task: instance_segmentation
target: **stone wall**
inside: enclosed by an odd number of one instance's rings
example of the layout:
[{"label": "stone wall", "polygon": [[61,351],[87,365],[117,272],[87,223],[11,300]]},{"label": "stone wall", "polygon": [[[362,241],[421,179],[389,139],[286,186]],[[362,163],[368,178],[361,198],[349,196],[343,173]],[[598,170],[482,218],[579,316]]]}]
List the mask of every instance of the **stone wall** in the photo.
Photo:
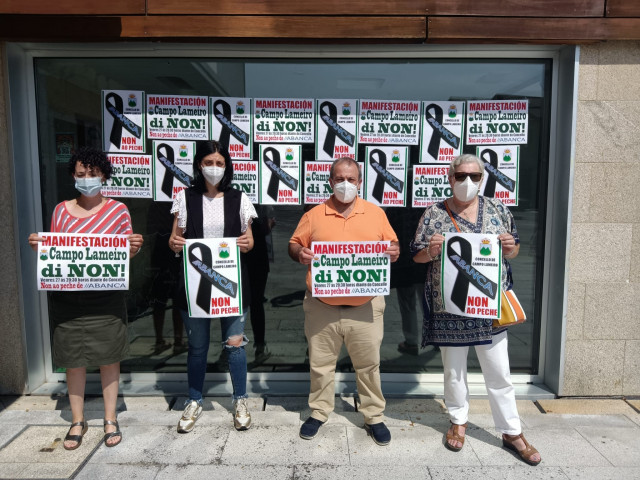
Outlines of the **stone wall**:
[{"label": "stone wall", "polygon": [[17,254],[15,241],[13,187],[12,163],[9,155],[8,116],[7,88],[4,67],[5,60],[4,44],[0,43],[0,220],[0,237],[3,243],[2,248],[3,254],[0,258],[0,323],[0,394],[7,393],[24,393],[26,381],[26,374],[22,336],[22,323],[20,311],[17,269]]},{"label": "stone wall", "polygon": [[582,47],[580,55],[574,188],[572,215],[564,383],[561,395],[640,395],[640,147],[640,42],[608,42]]}]

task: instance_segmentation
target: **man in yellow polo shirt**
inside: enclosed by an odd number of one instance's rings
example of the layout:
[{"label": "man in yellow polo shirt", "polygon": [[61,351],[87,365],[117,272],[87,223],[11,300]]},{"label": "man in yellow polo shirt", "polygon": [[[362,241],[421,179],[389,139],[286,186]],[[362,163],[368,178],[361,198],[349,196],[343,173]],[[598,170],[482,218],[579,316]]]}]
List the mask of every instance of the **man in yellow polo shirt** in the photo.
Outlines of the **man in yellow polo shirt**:
[{"label": "man in yellow polo shirt", "polygon": [[400,251],[397,237],[381,208],[358,197],[357,192],[362,180],[358,164],[350,158],[340,158],[332,164],[329,181],[334,193],[326,202],[313,208],[302,217],[289,243],[289,254],[292,259],[304,265],[309,265],[306,278],[307,290],[303,304],[305,313],[305,334],[309,345],[310,383],[309,405],[313,413],[300,428],[300,436],[305,439],[313,439],[334,408],[335,394],[334,380],[337,358],[344,341],[356,373],[357,388],[360,401],[359,411],[364,414],[365,428],[378,445],[388,445],[391,438],[390,432],[383,422],[385,402],[381,389],[380,374],[380,348],[383,336],[383,317],[385,301],[383,296],[369,297],[331,297],[313,298],[311,292],[311,262],[314,256],[310,248],[313,241],[391,241],[386,251],[392,263],[398,259]]}]

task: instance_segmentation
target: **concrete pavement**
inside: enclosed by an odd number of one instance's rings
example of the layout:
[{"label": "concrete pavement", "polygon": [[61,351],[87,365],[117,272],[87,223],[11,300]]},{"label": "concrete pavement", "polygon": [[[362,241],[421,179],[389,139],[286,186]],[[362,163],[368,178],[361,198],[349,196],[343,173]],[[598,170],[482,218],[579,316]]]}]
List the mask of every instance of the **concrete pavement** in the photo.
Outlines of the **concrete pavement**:
[{"label": "concrete pavement", "polygon": [[175,432],[184,397],[119,397],[118,416],[123,434],[123,442],[115,448],[107,448],[102,442],[102,400],[98,397],[87,398],[85,413],[90,427],[80,448],[66,452],[61,445],[71,417],[67,399],[63,396],[24,396],[20,397],[0,397],[0,479],[99,479],[106,478],[169,479],[182,478],[211,480],[221,478],[266,479],[373,479],[377,478],[464,479],[492,478],[519,479],[640,479],[640,400],[604,399],[561,399],[517,402],[526,437],[541,453],[543,460],[538,467],[529,467],[501,446],[486,400],[472,400],[469,428],[464,449],[457,454],[444,448],[443,439],[448,421],[441,399],[388,398],[386,423],[392,432],[392,443],[386,447],[376,446],[362,428],[362,416],[356,410],[353,397],[336,397],[336,411],[314,440],[306,441],[298,437],[299,427],[309,414],[304,397],[270,397],[249,399],[254,425],[246,432],[233,430],[230,398],[206,397],[204,413],[191,434],[181,435]]}]

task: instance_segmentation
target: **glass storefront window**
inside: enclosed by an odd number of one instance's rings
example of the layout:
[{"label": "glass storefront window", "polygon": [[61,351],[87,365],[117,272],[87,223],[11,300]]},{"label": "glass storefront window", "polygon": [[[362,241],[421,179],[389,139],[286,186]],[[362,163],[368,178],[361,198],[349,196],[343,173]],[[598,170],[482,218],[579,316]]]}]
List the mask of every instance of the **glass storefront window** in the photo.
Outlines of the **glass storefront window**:
[{"label": "glass storefront window", "polygon": [[[512,208],[522,242],[521,253],[513,263],[515,287],[530,320],[512,330],[509,343],[512,373],[537,374],[540,336],[542,267],[548,168],[551,68],[550,59],[410,59],[324,60],[169,58],[36,58],[35,65],[41,192],[44,229],[48,228],[54,206],[61,201],[76,196],[72,181],[67,172],[65,144],[101,146],[101,91],[105,89],[142,90],[147,93],[164,94],[288,98],[363,98],[395,100],[529,99],[529,142],[520,148],[519,205]],[[128,295],[130,358],[122,364],[122,372],[186,372],[186,350],[172,346],[176,337],[186,339],[184,332],[175,334],[170,299],[176,283],[172,273],[172,255],[166,247],[171,223],[170,204],[143,199],[123,199],[131,213],[135,231],[145,236],[145,249],[132,262],[131,288]],[[288,241],[303,212],[303,206],[277,206],[260,212],[276,223],[266,239],[270,270],[265,292],[266,340],[272,356],[257,362],[250,344],[247,352],[250,372],[285,372],[308,371],[302,309],[305,268],[291,261],[287,254]],[[414,232],[423,209],[387,208],[387,214],[401,241],[402,257],[392,270],[392,293],[387,299],[381,371],[408,373],[441,372],[440,351],[429,346],[418,354],[398,351],[398,344],[411,334],[421,336],[421,301],[419,297],[424,277],[424,267],[413,263],[408,255],[408,243]],[[209,371],[223,371],[219,327],[213,321]],[[338,371],[353,371],[345,350],[338,361]],[[315,160],[313,143],[303,146],[303,160]],[[410,147],[410,164],[419,163],[419,147]],[[469,371],[479,371],[478,362],[471,361]],[[359,147],[358,156],[364,158],[364,146]],[[254,336],[249,322],[247,336]],[[168,344],[155,346],[158,338]],[[464,151],[475,154],[475,146]]]}]

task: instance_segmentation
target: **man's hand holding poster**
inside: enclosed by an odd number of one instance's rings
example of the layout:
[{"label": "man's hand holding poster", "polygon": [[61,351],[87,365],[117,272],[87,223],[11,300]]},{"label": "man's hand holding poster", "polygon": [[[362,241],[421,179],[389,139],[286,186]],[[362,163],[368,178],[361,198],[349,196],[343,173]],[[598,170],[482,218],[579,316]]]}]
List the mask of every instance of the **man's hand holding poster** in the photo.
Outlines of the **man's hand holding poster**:
[{"label": "man's hand holding poster", "polygon": [[38,290],[65,291],[120,290],[129,290],[129,243],[127,235],[55,233],[42,232],[37,234],[45,240],[39,243],[37,267]]},{"label": "man's hand holding poster", "polygon": [[502,261],[501,245],[497,235],[466,233],[446,233],[443,247],[441,275],[441,281],[443,296],[443,303],[447,312],[465,317],[486,318],[498,318],[500,314],[500,288]]},{"label": "man's hand holding poster", "polygon": [[365,241],[363,242],[313,242],[311,247],[314,257],[311,264],[312,286],[312,296],[317,297],[342,296],[367,296],[388,295],[390,291],[390,256],[384,253],[390,245],[390,241]]},{"label": "man's hand holding poster", "polygon": [[190,317],[219,317],[236,316],[242,314],[242,299],[239,250],[235,238],[208,238],[206,239],[191,239],[187,240],[183,250],[185,277],[185,283]]}]

